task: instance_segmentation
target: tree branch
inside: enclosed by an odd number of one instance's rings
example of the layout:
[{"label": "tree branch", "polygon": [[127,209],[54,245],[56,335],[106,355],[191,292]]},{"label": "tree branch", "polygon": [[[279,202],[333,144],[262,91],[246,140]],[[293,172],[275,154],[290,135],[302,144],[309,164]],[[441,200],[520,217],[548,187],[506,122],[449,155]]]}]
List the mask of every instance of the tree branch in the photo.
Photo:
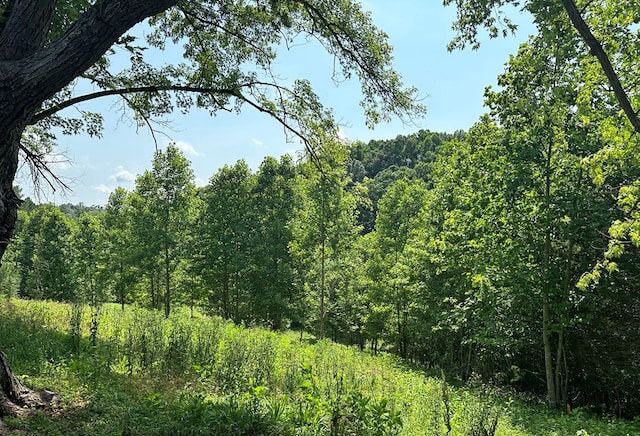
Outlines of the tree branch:
[{"label": "tree branch", "polygon": [[[124,97],[129,94],[138,93],[152,93],[166,91],[177,91],[207,94],[222,94],[232,96],[247,104],[261,112],[269,115],[279,123],[288,131],[292,133],[302,141],[310,155],[312,159],[320,169],[319,163],[320,159],[304,133],[297,129],[288,122],[286,118],[271,110],[248,98],[240,92],[240,88],[255,86],[271,86],[278,89],[282,106],[284,100],[281,87],[271,83],[257,81],[243,84],[236,88],[203,88],[191,86],[178,85],[158,86],[146,86],[116,89],[100,91],[76,97],[60,103],[42,111],[34,115],[31,120],[31,125],[35,124],[60,111],[76,104],[107,96],[119,95]],[[37,162],[37,156],[26,148],[21,146],[21,149],[31,161]],[[53,178],[56,182],[64,186],[57,178]],[[53,175],[48,169],[46,170],[49,174]],[[41,158],[38,163],[42,163]],[[49,183],[51,182],[45,177]]]},{"label": "tree branch", "polygon": [[[144,19],[159,13],[176,4],[178,0],[103,0],[97,2],[83,13],[73,25],[58,39],[35,53],[31,59],[23,64],[19,72],[32,87],[21,104],[27,111],[37,107],[89,68],[129,29]],[[22,17],[22,21],[28,21],[31,17]]]},{"label": "tree branch", "polygon": [[309,154],[312,161],[323,175],[324,174],[321,163],[321,160],[307,136],[302,132],[291,125],[286,118],[271,110],[247,98],[243,94],[239,93],[236,97],[260,112],[267,114],[273,118],[283,126],[287,130],[291,132],[301,140],[305,148]]},{"label": "tree branch", "polygon": [[[189,23],[194,29],[194,30],[198,30],[195,20],[200,23],[208,25],[218,29],[221,31],[234,37],[241,41],[248,46],[261,53],[266,54],[262,48],[257,44],[246,37],[242,33],[235,32],[218,23],[212,21],[200,16],[195,13],[187,10],[182,6],[179,8]],[[201,47],[205,46],[199,40]]]},{"label": "tree branch", "polygon": [[0,60],[22,59],[31,55],[41,48],[47,38],[55,8],[56,0],[16,0],[12,6],[8,19],[2,30],[0,37]]},{"label": "tree branch", "polygon": [[598,40],[593,34],[584,20],[574,1],[575,0],[561,0],[564,7],[568,15],[574,26],[590,49],[592,54],[597,58],[602,67],[605,74],[622,109],[634,128],[635,132],[640,133],[640,120],[637,113],[633,108],[626,92],[622,86],[619,79],[607,54]]},{"label": "tree branch", "polygon": [[24,159],[29,168],[29,171],[32,177],[32,181],[37,192],[40,190],[40,176],[47,183],[53,192],[56,192],[56,186],[60,187],[63,191],[71,191],[71,188],[58,176],[50,169],[49,165],[57,162],[46,162],[41,153],[35,153],[21,143],[19,149],[24,155]]},{"label": "tree branch", "polygon": [[124,88],[100,91],[80,96],[65,101],[35,114],[30,123],[32,125],[64,109],[83,102],[107,96],[120,95],[120,96],[137,93],[155,93],[165,91],[178,91],[208,94],[224,94],[232,96],[237,96],[237,90],[229,88],[201,88],[192,86],[172,85],[166,86],[145,86],[128,88]]}]

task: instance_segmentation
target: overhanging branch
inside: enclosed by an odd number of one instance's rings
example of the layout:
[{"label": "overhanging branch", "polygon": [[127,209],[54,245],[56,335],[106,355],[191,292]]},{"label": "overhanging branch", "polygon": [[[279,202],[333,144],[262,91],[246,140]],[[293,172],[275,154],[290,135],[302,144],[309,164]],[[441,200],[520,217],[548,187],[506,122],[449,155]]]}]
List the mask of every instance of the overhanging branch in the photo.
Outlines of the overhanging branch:
[{"label": "overhanging branch", "polygon": [[300,138],[309,154],[312,161],[324,176],[320,158],[306,136],[299,130],[293,127],[286,119],[275,112],[262,106],[255,102],[247,98],[240,93],[237,97],[242,101],[246,103],[260,112],[264,113],[269,115],[281,124],[284,128],[292,133],[299,138]]},{"label": "overhanging branch", "polygon": [[80,103],[108,96],[119,95],[125,95],[137,93],[155,93],[165,91],[177,91],[198,93],[207,94],[222,94],[236,97],[238,93],[237,89],[229,88],[203,88],[191,86],[171,85],[166,86],[146,86],[116,89],[100,91],[80,96],[67,100],[35,114],[30,123],[32,125],[47,118],[64,109]]},{"label": "overhanging branch", "polygon": [[[137,87],[113,89],[100,91],[76,97],[57,104],[34,115],[30,122],[31,126],[53,115],[62,110],[77,104],[103,97],[118,95],[124,97],[127,95],[137,93],[154,93],[166,91],[189,92],[204,94],[220,94],[232,96],[261,112],[269,115],[279,123],[288,131],[300,139],[309,153],[312,160],[321,169],[320,159],[306,135],[289,123],[287,119],[276,112],[248,98],[240,92],[241,88],[256,86],[273,86],[282,92],[282,88],[272,83],[267,83],[258,81],[242,84],[235,88],[203,88],[199,87],[182,85],[152,86],[141,86]],[[23,146],[22,150],[30,160],[40,163],[35,155]],[[281,100],[285,97],[281,96]],[[53,174],[47,170],[46,172]]]},{"label": "overhanging branch", "polygon": [[20,151],[24,154],[24,158],[30,170],[35,188],[39,191],[40,180],[44,179],[54,193],[57,189],[56,186],[61,188],[63,191],[71,191],[70,187],[65,183],[63,179],[58,176],[51,170],[50,165],[52,162],[45,161],[42,154],[34,152],[22,144],[20,144]]}]

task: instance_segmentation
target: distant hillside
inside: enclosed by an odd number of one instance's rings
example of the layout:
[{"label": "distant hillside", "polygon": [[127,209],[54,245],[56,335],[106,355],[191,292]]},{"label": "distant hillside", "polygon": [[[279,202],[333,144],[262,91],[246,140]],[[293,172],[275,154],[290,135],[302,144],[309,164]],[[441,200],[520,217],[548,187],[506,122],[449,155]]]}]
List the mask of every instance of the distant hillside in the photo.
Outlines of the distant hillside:
[{"label": "distant hillside", "polygon": [[398,135],[395,139],[383,140],[372,140],[367,143],[357,142],[353,144],[347,165],[347,170],[353,182],[362,184],[366,187],[367,201],[360,205],[358,211],[358,222],[363,228],[363,233],[369,233],[374,229],[378,202],[390,185],[401,179],[421,179],[428,183],[431,181],[431,165],[436,159],[443,145],[453,139],[461,139],[465,136],[463,131],[457,131],[452,134],[432,132],[428,130],[421,130],[413,134],[407,135]]}]

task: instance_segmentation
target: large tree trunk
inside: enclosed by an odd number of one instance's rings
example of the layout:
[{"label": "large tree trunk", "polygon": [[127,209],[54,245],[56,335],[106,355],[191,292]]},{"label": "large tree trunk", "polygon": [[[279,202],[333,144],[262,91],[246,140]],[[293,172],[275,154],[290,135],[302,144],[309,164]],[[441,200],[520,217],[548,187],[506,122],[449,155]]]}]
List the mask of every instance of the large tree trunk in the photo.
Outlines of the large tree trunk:
[{"label": "large tree trunk", "polygon": [[0,352],[0,417],[5,416],[23,416],[34,410],[54,406],[60,403],[60,398],[54,393],[48,390],[34,391],[23,385],[13,374],[8,364],[4,353]]},{"label": "large tree trunk", "polygon": [[[17,218],[17,211],[21,202],[16,195],[13,189],[13,181],[18,167],[18,151],[22,129],[12,129],[11,133],[5,136],[5,140],[0,142],[2,146],[0,156],[0,262],[13,234]],[[34,391],[26,387],[13,375],[4,353],[0,350],[0,418],[4,416],[23,416],[34,410],[49,407],[59,402],[59,397],[54,393],[46,390],[42,391]]]},{"label": "large tree trunk", "polygon": [[4,146],[0,148],[0,252],[0,262],[12,237],[17,217],[17,212],[20,201],[17,197],[13,189],[13,181],[17,170],[18,162],[19,132],[15,129],[6,139]]},{"label": "large tree trunk", "polygon": [[[103,0],[88,8],[57,40],[47,41],[57,0],[17,0],[10,2],[4,2],[6,19],[0,25],[0,261],[11,239],[17,217],[17,210],[20,202],[12,188],[17,168],[21,137],[26,127],[33,122],[43,103],[54,95],[94,63],[133,25],[176,4],[178,0]],[[0,350],[0,416],[25,414],[28,409],[48,406],[56,396],[48,391],[35,392],[27,388],[13,375],[4,355]]]}]

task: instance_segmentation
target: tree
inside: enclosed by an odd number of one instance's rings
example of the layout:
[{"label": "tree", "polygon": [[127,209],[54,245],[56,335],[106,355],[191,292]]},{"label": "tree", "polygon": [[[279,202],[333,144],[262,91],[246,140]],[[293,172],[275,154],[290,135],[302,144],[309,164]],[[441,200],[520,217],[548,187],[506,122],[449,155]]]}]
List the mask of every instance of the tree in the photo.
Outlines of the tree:
[{"label": "tree", "polygon": [[383,271],[380,283],[385,283],[387,287],[384,292],[386,303],[393,306],[395,314],[395,323],[397,328],[394,336],[398,352],[403,358],[407,357],[410,338],[408,333],[409,325],[409,306],[414,299],[410,296],[405,282],[407,274],[403,273],[400,259],[408,240],[419,218],[421,210],[426,202],[427,190],[424,182],[418,180],[411,182],[405,179],[400,179],[391,185],[379,202],[375,233]]},{"label": "tree", "polygon": [[[634,78],[637,72],[638,60],[635,46],[637,42],[637,5],[623,0],[602,0],[577,2],[573,0],[562,0],[552,3],[542,0],[536,0],[525,3],[524,9],[532,14],[539,29],[554,29],[559,39],[572,39],[577,32],[591,55],[595,57],[600,70],[596,73],[597,79],[587,85],[597,84],[596,88],[607,83],[620,108],[634,131],[640,134],[640,118],[633,104],[639,90]],[[452,27],[459,32],[449,45],[449,49],[464,48],[466,44],[471,44],[473,48],[478,48],[478,27],[483,26],[492,38],[515,31],[517,27],[504,13],[502,8],[506,5],[520,6],[519,0],[443,0],[444,5],[455,3],[458,9],[458,18]],[[570,22],[576,32],[565,32],[552,24],[560,17]],[[585,65],[594,64],[589,60],[585,60]],[[589,86],[590,90],[596,89]]]},{"label": "tree", "polygon": [[251,272],[252,309],[255,317],[269,324],[272,329],[277,330],[282,329],[284,320],[292,317],[292,307],[295,297],[300,295],[296,287],[294,266],[289,247],[293,238],[291,225],[298,202],[295,184],[298,173],[290,156],[286,155],[278,161],[270,156],[264,159],[255,176],[255,183],[252,187],[252,240],[250,244]]},{"label": "tree", "polygon": [[[58,2],[54,0],[1,0],[0,5],[0,110],[0,260],[13,234],[20,200],[12,189],[20,154],[41,174],[53,174],[46,166],[46,146],[54,139],[49,129],[57,125],[72,133],[85,129],[90,134],[100,134],[101,117],[97,114],[85,113],[81,119],[64,119],[58,113],[63,109],[104,95],[120,95],[135,112],[138,120],[148,122],[152,116],[170,112],[176,105],[185,110],[194,105],[214,113],[222,109],[237,109],[246,104],[277,119],[291,132],[305,138],[319,125],[328,126],[332,121],[307,82],[301,81],[288,88],[276,80],[270,70],[278,45],[300,34],[319,40],[336,59],[340,74],[347,77],[353,73],[360,78],[364,97],[363,103],[368,121],[375,124],[392,113],[401,115],[422,109],[414,100],[415,90],[403,90],[398,74],[390,68],[391,48],[385,35],[373,26],[369,16],[353,1],[286,0],[245,2],[228,0],[191,2],[176,0],[118,0]],[[164,48],[169,41],[186,41],[183,54],[188,63],[155,68],[145,60],[145,46]],[[110,70],[110,50],[116,43],[131,53],[131,67],[118,72]],[[142,46],[126,31],[149,17],[155,17],[147,22],[154,29]],[[75,95],[70,83],[80,77],[100,90],[86,95]],[[3,400],[21,403],[17,390],[4,388]],[[0,376],[1,386],[19,383],[9,372]],[[252,64],[256,71],[247,70]]]},{"label": "tree", "polygon": [[38,298],[69,302],[75,299],[76,289],[73,282],[71,243],[73,227],[74,223],[61,212],[55,205],[47,204],[38,207],[32,211],[24,229],[22,245],[23,250],[19,255],[21,262],[21,288],[20,295],[29,298]]},{"label": "tree", "polygon": [[243,318],[241,311],[247,304],[245,296],[249,263],[249,247],[254,237],[251,209],[251,192],[254,181],[250,170],[245,161],[241,160],[231,167],[226,165],[210,178],[209,184],[202,190],[201,195],[204,205],[199,219],[200,237],[197,246],[198,257],[196,262],[204,283],[208,288],[209,306],[219,310],[224,317],[239,323]]},{"label": "tree", "polygon": [[399,135],[395,138],[390,140],[372,140],[367,143],[355,142],[350,148],[350,159],[348,163],[348,171],[354,183],[360,182],[366,189],[368,203],[359,205],[359,221],[365,233],[372,231],[374,227],[377,203],[391,184],[396,181],[405,178],[410,179],[421,178],[428,182],[430,167],[437,155],[442,144],[453,137],[462,135],[461,131],[452,134],[437,133],[426,130],[421,130],[414,134],[408,135]]},{"label": "tree", "polygon": [[[582,259],[582,267],[589,269],[593,262],[584,262],[583,238],[587,229],[600,220],[591,219],[588,226],[574,227],[583,217],[581,207],[589,205],[593,217],[602,217],[601,203],[588,196],[564,195],[568,192],[578,193],[585,182],[574,174],[560,183],[569,173],[558,146],[564,143],[574,148],[581,134],[583,143],[594,147],[575,154],[591,164],[577,173],[583,176],[587,171],[599,188],[619,199],[619,207],[629,215],[619,220],[613,212],[607,216],[614,221],[609,231],[613,239],[603,261],[580,282],[584,289],[590,281],[595,283],[603,273],[615,271],[618,266],[610,259],[624,252],[622,239],[634,239],[634,212],[637,207],[634,197],[638,165],[637,152],[640,121],[637,108],[640,91],[636,78],[640,59],[637,50],[639,37],[637,33],[638,9],[636,4],[620,0],[608,1],[601,0],[587,1],[562,0],[558,2],[532,1],[524,3],[524,8],[533,15],[540,34],[539,42],[554,43],[557,65],[571,67],[572,79],[560,78],[555,74],[541,80],[543,74],[537,74],[538,79],[521,82],[520,86],[529,87],[529,96],[542,96],[542,101],[528,110],[512,105],[509,113],[536,113],[526,121],[532,128],[531,133],[547,145],[546,155],[547,163],[542,172],[547,176],[544,184],[542,205],[546,218],[542,253],[547,287],[543,292],[544,325],[546,373],[549,400],[552,405],[561,399],[558,383],[558,372],[568,319],[564,315],[561,320],[552,314],[560,296],[571,296],[576,281],[575,270]],[[510,4],[515,6],[522,2],[490,0],[477,1],[461,0],[446,0],[444,4],[455,3],[458,8],[458,19],[454,25],[458,32],[449,48],[459,48],[470,42],[476,48],[478,28],[484,26],[492,37],[516,29],[502,7]],[[550,272],[559,248],[554,241],[559,234],[553,227],[557,224],[566,229],[565,256],[560,257],[567,265],[565,278],[554,285]],[[557,335],[556,359],[551,356],[551,337]],[[567,223],[559,223],[562,217],[555,215],[562,207],[566,211]],[[569,181],[572,185],[569,191],[556,187]],[[507,102],[512,96],[504,93],[503,108],[510,106]],[[574,196],[559,209],[558,202]],[[539,114],[547,119],[543,122],[535,121]],[[565,86],[568,81],[574,81],[570,86]]]},{"label": "tree", "polygon": [[184,250],[182,234],[188,226],[190,208],[195,196],[195,187],[193,183],[193,172],[190,167],[190,163],[175,145],[169,145],[165,151],[159,150],[155,153],[152,165],[152,171],[147,171],[136,180],[136,191],[142,200],[140,204],[142,221],[152,234],[148,238],[144,238],[150,257],[157,257],[161,259],[163,275],[164,291],[164,309],[165,317],[169,317],[171,306],[171,276],[180,258],[180,250]]},{"label": "tree", "polygon": [[104,224],[106,260],[105,265],[105,282],[109,287],[123,311],[130,295],[130,287],[134,284],[137,267],[132,260],[135,251],[132,246],[132,210],[130,200],[130,194],[125,189],[120,187],[113,191],[109,196],[104,212]]},{"label": "tree", "polygon": [[317,331],[320,338],[325,338],[328,315],[343,284],[343,256],[358,232],[355,196],[346,189],[349,182],[346,172],[348,149],[346,145],[337,141],[324,143],[316,154],[312,155],[303,164],[299,187],[301,194],[301,203],[293,224],[294,236],[292,251],[297,259],[300,271],[305,275],[309,293],[315,297],[312,304],[317,306]]},{"label": "tree", "polygon": [[[587,124],[573,110],[578,104],[576,91],[582,72],[570,59],[581,59],[576,52],[577,44],[568,37],[558,38],[561,29],[567,29],[567,23],[560,19],[553,22],[526,46],[522,47],[517,57],[512,59],[506,72],[499,78],[504,91],[487,93],[487,102],[501,123],[509,128],[515,145],[529,151],[523,162],[527,177],[520,185],[527,191],[530,204],[538,210],[536,218],[529,218],[534,223],[530,239],[538,248],[539,256],[532,259],[540,272],[540,298],[542,305],[542,320],[541,331],[543,340],[547,393],[550,406],[555,408],[566,402],[569,370],[566,366],[567,338],[571,323],[571,295],[581,273],[593,259],[595,253],[587,248],[589,243],[584,237],[602,231],[603,221],[595,218],[602,215],[608,205],[586,199],[598,197],[597,191],[589,184],[581,161],[602,147],[591,125]],[[593,210],[584,210],[588,204]]]},{"label": "tree", "polygon": [[105,241],[104,230],[100,217],[86,211],[78,218],[77,225],[72,241],[72,246],[75,262],[76,276],[78,283],[78,291],[81,303],[88,302],[91,306],[95,307],[104,302],[105,296],[104,288],[102,290],[102,272],[104,268],[103,245]]},{"label": "tree", "polygon": [[90,340],[92,345],[96,346],[100,307],[106,301],[105,278],[105,253],[104,246],[106,241],[104,229],[101,218],[94,213],[84,212],[78,218],[72,238],[73,263],[76,283],[76,293],[72,307],[71,325],[74,347],[79,350],[82,316],[85,304],[89,305],[91,312]]},{"label": "tree", "polygon": [[131,244],[132,254],[131,259],[138,272],[136,283],[142,294],[149,297],[148,303],[151,308],[160,310],[162,303],[161,284],[162,280],[161,275],[162,231],[162,223],[152,222],[157,218],[153,215],[152,204],[156,192],[153,177],[150,171],[146,171],[137,177],[135,182],[136,186],[127,198],[130,208],[129,214],[130,218]]},{"label": "tree", "polygon": [[[33,1],[0,1],[2,20],[0,24],[0,80],[4,85],[0,96],[1,166],[0,212],[2,255],[13,230],[19,201],[12,188],[20,152],[38,171],[47,172],[43,150],[34,146],[52,139],[47,129],[57,125],[72,133],[84,130],[91,134],[100,134],[100,115],[87,113],[80,119],[64,119],[58,113],[63,109],[91,99],[109,95],[121,95],[144,123],[153,116],[170,112],[175,105],[185,109],[195,105],[213,112],[249,105],[276,118],[295,134],[308,135],[310,126],[308,121],[322,118],[330,122],[307,82],[297,82],[290,88],[272,79],[270,68],[279,44],[301,33],[320,40],[337,59],[341,74],[348,76],[353,72],[361,79],[367,117],[373,123],[383,120],[390,113],[402,114],[419,109],[414,100],[414,90],[402,90],[399,75],[389,68],[391,49],[382,33],[376,29],[357,3],[347,0],[332,3],[304,0],[258,1],[254,2],[222,1],[181,2],[177,0],[146,1],[111,0],[95,3],[78,0],[60,3],[53,0]],[[171,40],[187,40],[183,55],[190,63],[154,69],[145,59],[145,45],[163,49]],[[118,72],[110,71],[110,49],[115,43],[131,53],[131,67]],[[150,17],[153,31],[142,45],[126,32],[136,24]],[[101,90],[85,95],[75,95],[69,84],[79,76]],[[23,133],[31,131],[31,139],[23,142]],[[246,65],[255,65],[256,71],[247,71]]]}]

